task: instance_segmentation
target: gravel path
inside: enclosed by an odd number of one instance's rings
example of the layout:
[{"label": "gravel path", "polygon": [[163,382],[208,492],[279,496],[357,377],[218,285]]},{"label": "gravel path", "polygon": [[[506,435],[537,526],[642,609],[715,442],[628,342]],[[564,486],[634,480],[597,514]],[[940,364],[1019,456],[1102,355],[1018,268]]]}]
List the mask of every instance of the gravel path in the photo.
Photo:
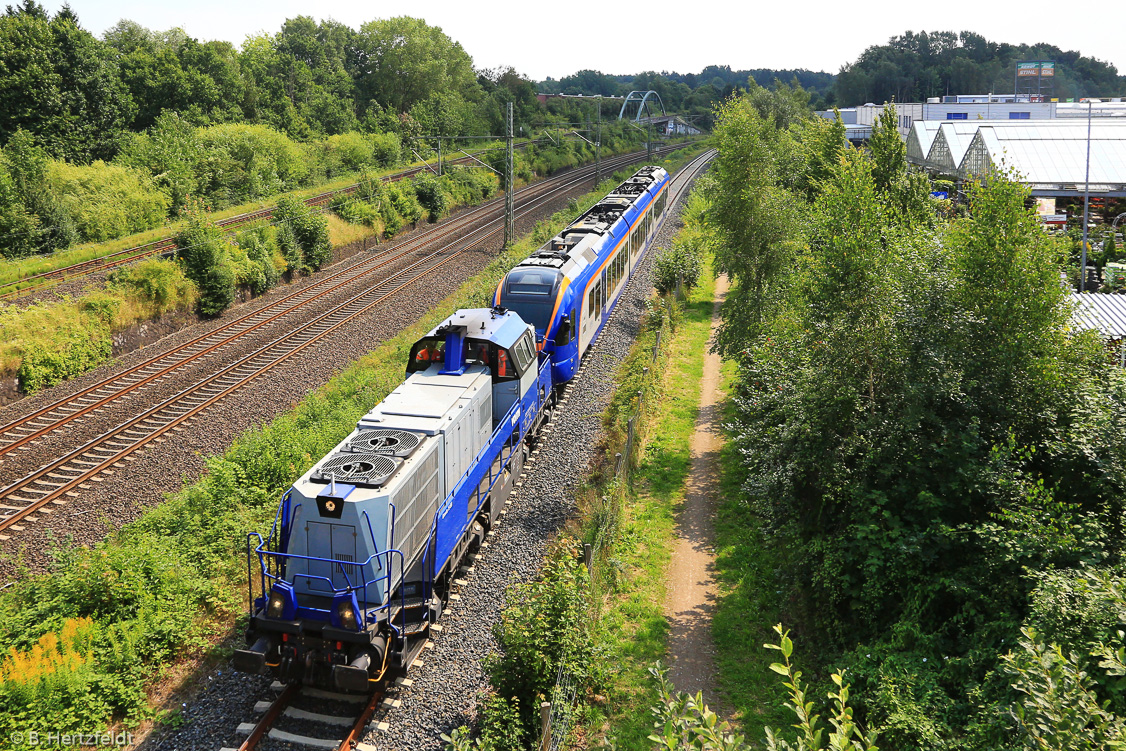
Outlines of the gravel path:
[{"label": "gravel path", "polygon": [[[386,731],[374,730],[365,740],[382,751],[393,749],[436,749],[442,746],[439,734],[475,720],[477,695],[487,684],[482,661],[497,647],[491,631],[504,601],[504,592],[512,583],[526,581],[537,574],[548,544],[574,510],[574,493],[582,474],[575,469],[588,467],[601,433],[600,416],[612,393],[612,374],[635,340],[646,297],[650,294],[649,273],[658,249],[666,247],[679,227],[680,203],[669,207],[667,220],[625,291],[612,317],[566,393],[566,404],[560,409],[526,468],[522,486],[510,499],[502,519],[479,558],[467,585],[460,588],[461,600],[446,611],[442,618],[443,632],[434,639],[434,649],[422,652],[423,666],[409,671],[413,685],[394,692],[403,703],[380,718],[389,724]],[[242,739],[233,732],[239,723],[251,720],[254,701],[272,697],[267,678],[244,676],[225,666],[201,678],[202,690],[181,708],[184,727],[152,735],[138,747],[150,751],[193,751],[237,746]],[[289,746],[272,742],[261,748],[280,749]]]},{"label": "gravel path", "polygon": [[[676,538],[667,577],[668,583],[666,614],[670,624],[668,643],[670,679],[677,690],[693,695],[702,691],[706,700],[713,708],[717,708],[715,649],[711,628],[716,598],[714,571],[715,556],[713,523],[719,490],[719,459],[724,442],[720,381],[721,358],[717,353],[708,351],[705,356],[695,428],[690,443],[691,461],[685,489],[685,501],[677,516]],[[716,283],[710,338],[714,337],[720,323],[720,309],[728,288],[727,277],[721,276]]]}]

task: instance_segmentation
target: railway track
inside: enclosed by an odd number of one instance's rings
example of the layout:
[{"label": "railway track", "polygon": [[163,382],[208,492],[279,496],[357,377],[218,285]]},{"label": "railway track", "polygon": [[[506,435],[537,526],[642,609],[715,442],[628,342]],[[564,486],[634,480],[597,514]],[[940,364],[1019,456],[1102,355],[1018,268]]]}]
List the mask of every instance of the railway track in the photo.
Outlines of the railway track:
[{"label": "railway track", "polygon": [[[59,429],[156,382],[173,376],[177,370],[208,356],[268,324],[297,316],[312,302],[352,286],[362,288],[344,301],[300,323],[290,323],[282,335],[76,448],[69,451],[0,490],[0,541],[25,528],[20,523],[38,521],[94,482],[102,482],[137,453],[175,433],[219,401],[436,271],[455,262],[472,246],[501,233],[496,210],[486,205],[473,212],[478,225],[453,242],[422,251],[420,257],[376,282],[372,278],[379,270],[435,243],[452,230],[449,224],[432,231],[427,242],[409,241],[391,251],[358,264],[190,342],[0,428],[0,456],[22,449]],[[526,189],[518,217],[534,212],[557,191],[570,189],[589,178],[584,169]],[[632,156],[616,159],[616,167],[638,158]]]},{"label": "railway track", "polygon": [[[237,714],[220,720],[231,725],[216,727],[208,738],[232,744],[219,751],[236,751],[237,738],[243,740],[237,751],[249,751],[263,747],[291,749],[297,747],[366,751],[387,748],[418,747],[420,727],[432,731],[432,720],[444,701],[457,701],[452,711],[459,722],[464,716],[464,698],[474,691],[454,681],[452,686],[432,687],[434,670],[447,677],[451,665],[465,665],[466,623],[481,622],[472,608],[484,606],[479,598],[464,598],[465,586],[497,586],[507,582],[515,561],[538,560],[538,556],[511,550],[511,535],[497,539],[497,533],[511,526],[520,534],[527,534],[530,527],[518,520],[528,516],[526,506],[550,495],[540,492],[520,475],[525,487],[506,507],[477,552],[469,553],[458,573],[456,594],[452,594],[444,615],[458,614],[447,624],[434,625],[433,640],[421,646],[411,658],[409,676],[373,685],[376,691],[369,697],[343,695],[274,682],[269,690],[277,696],[271,701],[259,701],[254,706],[257,722],[246,722]],[[676,205],[686,187],[715,152],[702,154],[678,173],[670,186],[670,207]],[[525,474],[534,473],[542,465],[551,471],[561,466],[574,466],[551,454],[551,461],[539,462],[542,447],[537,447],[524,466]],[[584,363],[578,378],[597,377],[607,358],[600,357]],[[546,448],[559,427],[558,416],[548,423],[543,435]],[[569,385],[560,403],[571,404],[574,398],[583,399],[583,388],[573,397]],[[596,442],[590,434],[583,440],[567,442],[571,445],[588,445]],[[518,522],[509,524],[510,512],[517,514]],[[241,722],[236,732],[227,736],[235,722]],[[532,514],[538,519],[544,517],[543,509]],[[579,415],[590,408],[571,410]],[[498,567],[504,572],[498,579],[496,573]],[[557,488],[558,482],[553,479],[549,485]],[[623,316],[619,307],[613,315]],[[372,712],[365,716],[360,707]],[[406,737],[401,731],[410,728]]]},{"label": "railway track", "polygon": [[[265,701],[257,703],[254,710],[262,715],[256,723],[241,723],[236,734],[247,736],[237,749],[226,747],[220,751],[253,751],[266,740],[273,740],[283,743],[342,751],[375,751],[376,747],[363,743],[362,739],[368,734],[377,711],[384,705],[393,705],[396,700],[386,697],[386,688],[382,685],[369,696],[340,694],[303,687],[298,684],[283,685],[275,683],[273,688],[281,692],[273,702]],[[330,737],[308,735],[309,730],[300,733],[281,729],[276,726],[286,717],[307,727],[319,728]],[[410,685],[410,680],[399,678],[393,686]],[[303,701],[320,712],[296,706]],[[328,706],[337,711],[323,711]]]},{"label": "railway track", "polygon": [[[151,256],[170,253],[178,247],[172,237],[159,240],[112,253],[65,267],[32,275],[0,284],[0,301],[11,299],[56,283],[77,278],[101,271],[107,271]],[[229,232],[254,222],[272,218],[272,209],[262,209],[215,222],[218,226]],[[321,193],[304,200],[304,204],[313,209],[327,207],[334,197],[341,194],[348,195],[356,191],[358,183],[338,190]],[[397,172],[383,179],[387,182],[394,182],[410,178],[428,169],[428,165]],[[465,157],[451,160],[447,164],[470,164],[471,160]]]}]

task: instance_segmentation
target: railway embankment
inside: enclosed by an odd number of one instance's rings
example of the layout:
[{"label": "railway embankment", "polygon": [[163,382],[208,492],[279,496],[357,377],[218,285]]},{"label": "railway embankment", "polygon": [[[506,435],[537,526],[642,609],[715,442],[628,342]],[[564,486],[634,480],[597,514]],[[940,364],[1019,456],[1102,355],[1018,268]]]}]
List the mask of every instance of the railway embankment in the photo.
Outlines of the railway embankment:
[{"label": "railway embankment", "polygon": [[[228,673],[221,668],[226,642],[241,610],[245,572],[240,543],[246,530],[264,528],[279,493],[354,424],[355,420],[401,379],[401,362],[410,343],[451,308],[481,304],[507,266],[529,252],[524,246],[486,265],[486,269],[413,326],[385,339],[377,349],[304,400],[294,411],[243,435],[228,449],[219,446],[195,456],[206,475],[100,543],[85,549],[56,537],[50,576],[27,576],[0,594],[0,640],[20,656],[53,652],[74,670],[47,673],[44,664],[32,665],[0,686],[0,723],[7,729],[51,726],[60,716],[80,727],[101,727],[112,721],[135,727],[162,720],[173,726],[185,723],[198,741],[219,732],[191,707],[180,707],[162,687],[186,681],[197,689]],[[118,492],[144,483],[124,468],[112,482]],[[174,443],[191,443],[187,435],[179,435]],[[179,471],[188,472],[193,468],[185,462]]]},{"label": "railway embankment", "polygon": [[[497,542],[476,564],[482,583],[469,582],[488,604],[468,604],[465,624],[488,623],[497,636],[493,640],[461,630],[461,637],[438,643],[439,663],[405,693],[425,701],[404,704],[380,742],[390,748],[438,747],[433,738],[441,731],[454,749],[471,749],[474,734],[485,747],[537,747],[546,729],[552,748],[596,746],[611,735],[620,748],[645,748],[652,729],[647,710],[655,694],[647,668],[665,655],[668,626],[664,613],[665,571],[670,559],[675,504],[684,484],[688,440],[699,390],[698,368],[707,344],[713,282],[705,269],[704,282],[685,302],[652,295],[652,270],[679,230],[684,206],[677,203],[605,334],[572,384],[507,515]],[[437,679],[465,662],[473,667],[454,692]],[[538,552],[535,566],[511,559],[512,550]],[[421,717],[415,706],[444,707]],[[466,698],[475,688],[479,693],[474,703]]]}]

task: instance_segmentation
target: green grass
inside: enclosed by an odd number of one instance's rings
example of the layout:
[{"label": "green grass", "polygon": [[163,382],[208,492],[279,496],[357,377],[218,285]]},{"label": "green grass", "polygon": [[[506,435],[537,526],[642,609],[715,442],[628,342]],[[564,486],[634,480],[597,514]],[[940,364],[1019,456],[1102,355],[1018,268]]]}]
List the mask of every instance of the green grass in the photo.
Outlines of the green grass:
[{"label": "green grass", "polygon": [[[541,242],[604,195],[611,185],[604,183],[570,210],[556,214],[418,321],[309,395],[296,409],[264,427],[245,432],[224,454],[207,459],[207,474],[91,549],[61,545],[50,575],[28,575],[0,593],[0,732],[45,728],[89,731],[117,719],[132,725],[161,713],[149,704],[143,688],[160,686],[170,675],[191,675],[193,666],[216,656],[213,647],[232,634],[245,604],[246,571],[243,549],[247,529],[267,531],[281,493],[355,426],[355,421],[402,381],[405,358],[413,342],[457,308],[487,305],[500,277]],[[42,637],[77,629],[83,634],[79,664],[47,674],[31,665],[13,673],[11,648],[27,656]]]},{"label": "green grass", "polygon": [[[710,331],[714,283],[708,266],[701,282],[683,305],[674,333],[665,340],[663,357],[657,363],[662,368],[656,393],[647,396],[649,408],[645,431],[647,438],[631,488],[624,493],[620,530],[601,567],[606,592],[599,628],[601,640],[609,647],[614,665],[608,697],[610,732],[620,749],[649,749],[653,722],[648,710],[657,697],[648,669],[666,656],[668,627],[665,615],[666,579],[675,533],[675,514],[682,504],[691,460],[690,445],[697,417],[704,360]],[[652,346],[652,336],[642,336],[635,348],[647,365]],[[622,368],[631,367],[632,354]]]},{"label": "green grass", "polygon": [[[721,500],[716,521],[716,575],[718,587],[718,601],[713,623],[719,685],[748,740],[758,743],[764,736],[763,727],[788,728],[794,721],[794,715],[782,705],[786,696],[780,676],[770,670],[769,665],[776,660],[777,654],[763,648],[763,644],[778,642],[772,626],[784,620],[778,577],[785,567],[776,547],[766,542],[761,521],[745,500],[741,487],[746,476],[735,444],[728,440],[721,453]],[[730,397],[736,374],[735,362],[725,361],[722,372],[723,390],[728,396],[724,409],[726,424],[735,420],[735,409]]]}]

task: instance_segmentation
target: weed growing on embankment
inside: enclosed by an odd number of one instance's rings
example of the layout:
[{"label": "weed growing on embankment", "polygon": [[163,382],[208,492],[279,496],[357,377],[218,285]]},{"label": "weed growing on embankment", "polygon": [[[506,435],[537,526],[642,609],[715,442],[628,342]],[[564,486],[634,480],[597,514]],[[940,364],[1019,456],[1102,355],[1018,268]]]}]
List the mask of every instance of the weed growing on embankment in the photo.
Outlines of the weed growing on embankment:
[{"label": "weed growing on embankment", "polygon": [[[282,492],[351,430],[357,420],[402,380],[405,359],[413,342],[457,308],[486,306],[500,277],[531,250],[602,196],[612,186],[607,181],[567,210],[542,223],[533,234],[502,255],[431,312],[311,394],[296,409],[260,429],[248,430],[224,454],[208,459],[206,475],[89,550],[60,542],[49,574],[28,575],[0,594],[0,655],[0,703],[0,738],[12,732],[40,729],[90,731],[117,720],[132,724],[161,714],[159,708],[150,705],[146,690],[159,685],[175,665],[195,662],[215,654],[216,645],[232,634],[245,602],[245,533],[267,527]],[[22,668],[51,646],[63,658],[47,660],[54,670],[35,671]],[[63,634],[82,634],[67,642]]]}]

